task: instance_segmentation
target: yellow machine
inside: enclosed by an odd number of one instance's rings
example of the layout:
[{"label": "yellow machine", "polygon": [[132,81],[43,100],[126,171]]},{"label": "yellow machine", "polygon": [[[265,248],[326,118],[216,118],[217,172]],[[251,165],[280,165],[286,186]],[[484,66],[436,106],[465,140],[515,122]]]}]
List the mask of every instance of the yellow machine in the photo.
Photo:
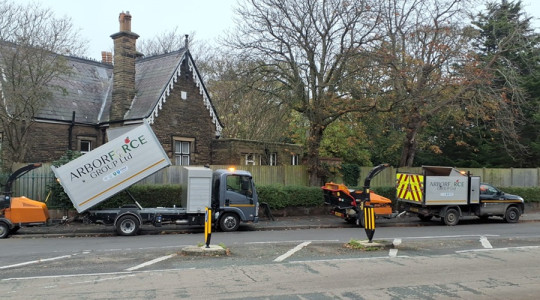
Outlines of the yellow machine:
[{"label": "yellow machine", "polygon": [[11,198],[12,190],[12,184],[16,179],[30,171],[41,166],[41,164],[30,164],[24,167],[23,167],[11,174],[6,183],[4,189],[3,197],[0,201],[0,238],[5,238],[14,233],[22,226],[32,226],[46,224],[49,219],[49,213],[45,203],[33,200],[23,196]]}]

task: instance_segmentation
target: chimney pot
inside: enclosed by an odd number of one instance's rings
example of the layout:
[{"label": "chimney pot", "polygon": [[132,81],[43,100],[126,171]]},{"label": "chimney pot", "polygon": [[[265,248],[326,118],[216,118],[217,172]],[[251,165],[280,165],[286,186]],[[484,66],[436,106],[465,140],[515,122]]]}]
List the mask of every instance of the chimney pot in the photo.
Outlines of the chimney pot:
[{"label": "chimney pot", "polygon": [[131,16],[128,10],[126,13],[122,12],[119,16],[120,30],[120,32],[124,31],[129,32],[131,32]]}]

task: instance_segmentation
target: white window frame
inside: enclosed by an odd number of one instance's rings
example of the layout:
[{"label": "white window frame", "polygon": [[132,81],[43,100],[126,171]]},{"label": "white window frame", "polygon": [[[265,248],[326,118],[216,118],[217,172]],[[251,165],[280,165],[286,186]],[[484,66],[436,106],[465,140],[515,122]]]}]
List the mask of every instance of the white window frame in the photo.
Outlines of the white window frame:
[{"label": "white window frame", "polygon": [[269,159],[269,165],[272,166],[277,166],[277,153],[275,152],[271,153],[270,152]]},{"label": "white window frame", "polygon": [[[83,154],[85,154],[91,151],[95,148],[96,143],[96,139],[95,137],[83,136],[78,136],[77,139],[77,151],[78,151]],[[83,152],[83,144],[88,144],[87,151],[85,149]]]},{"label": "white window frame", "polygon": [[298,154],[292,154],[291,157],[291,165],[299,165],[299,158]]},{"label": "white window frame", "polygon": [[[174,162],[175,165],[185,165],[183,166],[191,165],[193,151],[195,139],[191,138],[187,138],[175,137],[173,140],[172,150],[173,154]],[[178,144],[181,147],[178,150]]]},{"label": "white window frame", "polygon": [[[79,141],[79,148],[81,153],[87,153],[91,151],[92,151],[92,141],[85,139],[83,139]],[[83,147],[83,145],[87,145],[87,147]],[[83,148],[87,148],[87,150],[83,150]]]},{"label": "white window frame", "polygon": [[261,155],[256,153],[248,153],[244,155],[244,165],[261,165]]}]

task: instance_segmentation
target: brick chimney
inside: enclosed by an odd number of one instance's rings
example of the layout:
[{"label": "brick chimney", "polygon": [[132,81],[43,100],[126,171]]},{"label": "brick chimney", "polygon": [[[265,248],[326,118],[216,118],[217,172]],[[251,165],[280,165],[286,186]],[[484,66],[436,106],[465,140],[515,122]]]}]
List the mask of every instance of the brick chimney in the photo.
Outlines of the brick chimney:
[{"label": "brick chimney", "polygon": [[102,58],[102,63],[108,64],[112,65],[113,64],[112,57],[112,52],[104,51],[101,52]]},{"label": "brick chimney", "polygon": [[135,94],[135,60],[139,55],[136,50],[136,41],[139,36],[131,31],[131,16],[128,11],[120,13],[119,17],[120,31],[110,36],[114,42],[114,56],[113,79],[113,85],[112,100],[109,120],[112,126],[114,124],[120,125],[129,109]]}]

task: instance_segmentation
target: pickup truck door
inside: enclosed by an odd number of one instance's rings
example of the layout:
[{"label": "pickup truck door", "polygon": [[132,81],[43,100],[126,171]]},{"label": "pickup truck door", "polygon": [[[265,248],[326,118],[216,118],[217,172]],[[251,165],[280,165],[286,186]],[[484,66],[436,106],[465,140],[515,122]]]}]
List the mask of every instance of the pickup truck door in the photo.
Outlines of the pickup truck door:
[{"label": "pickup truck door", "polygon": [[488,215],[497,214],[501,214],[505,212],[507,204],[500,200],[504,200],[501,191],[492,186],[488,184],[482,183],[480,186],[480,197],[482,214],[490,214]]}]

